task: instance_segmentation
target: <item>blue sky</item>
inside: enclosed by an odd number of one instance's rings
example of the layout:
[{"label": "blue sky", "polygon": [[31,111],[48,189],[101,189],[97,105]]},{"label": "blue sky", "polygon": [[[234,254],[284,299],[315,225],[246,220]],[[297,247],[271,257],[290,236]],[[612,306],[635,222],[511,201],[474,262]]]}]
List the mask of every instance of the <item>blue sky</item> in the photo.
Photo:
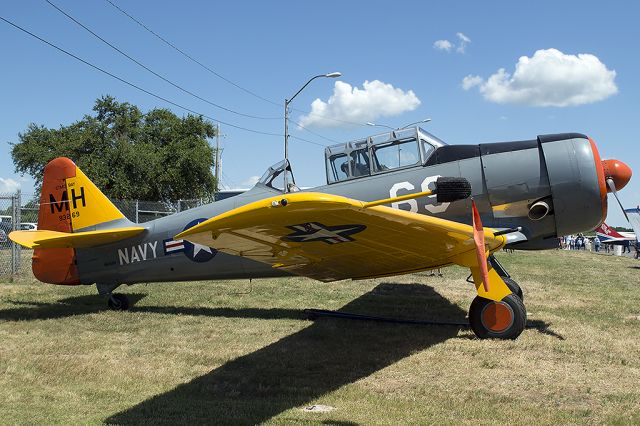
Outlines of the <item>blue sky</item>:
[{"label": "blue sky", "polygon": [[[215,77],[166,46],[102,0],[83,1],[51,0],[84,24],[160,74],[211,101],[246,114],[267,117],[282,117],[282,103],[314,74],[341,71],[341,79],[317,79],[294,100],[291,118],[299,123],[318,97],[330,111],[359,123],[370,121],[396,127],[428,117],[434,120],[424,127],[451,144],[533,139],[538,134],[576,131],[594,137],[603,158],[619,158],[638,173],[620,194],[627,208],[640,204],[639,108],[640,96],[638,47],[640,6],[633,2],[483,2],[353,1],[349,2],[253,1],[213,2],[113,1],[155,31],[231,81],[278,104],[267,103]],[[33,193],[32,179],[15,175],[9,147],[31,122],[51,127],[69,124],[90,112],[96,98],[107,93],[144,109],[166,107],[181,115],[186,112],[118,82],[0,22],[1,55],[0,80],[0,184],[12,186],[16,180],[24,193]],[[221,121],[269,133],[283,134],[283,119],[257,120],[231,114],[184,94],[111,50],[42,0],[3,2],[0,15],[89,61],[151,91]],[[260,135],[223,125],[223,183],[230,187],[243,187],[283,156],[283,137]],[[291,140],[290,155],[299,186],[314,186],[324,183],[323,147]],[[291,134],[322,144],[332,144],[326,140],[345,141],[373,134],[377,129],[357,124],[335,127],[336,121],[305,122],[315,135],[291,125]],[[624,225],[624,219],[610,198],[609,224]],[[547,79],[564,66],[571,77],[553,85]],[[530,57],[518,76],[514,74],[520,57]],[[433,45],[440,39],[452,44],[448,52]],[[502,67],[509,76],[489,81]],[[468,76],[475,85],[463,89],[463,79]],[[337,83],[341,95],[329,102]],[[523,86],[538,92],[535,96],[521,90]],[[549,68],[554,59],[552,48],[560,65]],[[459,53],[463,36],[469,40]]]}]

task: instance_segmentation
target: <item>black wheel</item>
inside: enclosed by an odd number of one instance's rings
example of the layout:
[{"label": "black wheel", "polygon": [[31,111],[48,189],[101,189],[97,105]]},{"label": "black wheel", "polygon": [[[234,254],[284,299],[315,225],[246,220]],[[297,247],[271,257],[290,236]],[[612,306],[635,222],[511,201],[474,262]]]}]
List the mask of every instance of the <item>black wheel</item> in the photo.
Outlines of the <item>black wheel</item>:
[{"label": "black wheel", "polygon": [[108,306],[111,310],[122,311],[129,309],[129,302],[127,296],[122,294],[111,294],[108,302]]},{"label": "black wheel", "polygon": [[526,309],[521,299],[514,294],[510,294],[498,302],[476,296],[471,305],[469,311],[469,320],[471,328],[478,338],[515,339],[521,334],[525,327],[526,323]]},{"label": "black wheel", "polygon": [[502,277],[503,280],[509,289],[523,301],[523,292],[521,288],[517,282],[510,278],[506,277]]}]

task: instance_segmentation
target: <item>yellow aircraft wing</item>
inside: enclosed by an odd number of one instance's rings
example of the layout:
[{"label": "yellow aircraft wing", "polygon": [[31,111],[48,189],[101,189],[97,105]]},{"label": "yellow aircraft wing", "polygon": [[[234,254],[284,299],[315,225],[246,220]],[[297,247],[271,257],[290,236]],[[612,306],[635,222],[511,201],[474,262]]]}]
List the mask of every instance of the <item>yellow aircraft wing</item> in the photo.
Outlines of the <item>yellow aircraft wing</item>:
[{"label": "yellow aircraft wing", "polygon": [[48,230],[14,231],[9,234],[9,238],[13,241],[27,248],[84,248],[93,247],[114,242],[137,235],[145,230],[145,228],[139,227],[125,227],[102,230],[72,233],[68,233]]},{"label": "yellow aircraft wing", "polygon": [[[339,196],[321,193],[298,192],[265,199],[231,210],[192,227],[174,237],[215,248],[220,251],[253,259],[301,275],[324,281],[331,281],[350,278],[357,279],[393,275],[434,268],[455,263],[467,266],[476,262],[473,228],[468,225],[379,205],[389,200],[368,203]],[[485,229],[485,244],[490,253],[505,245],[505,238]]]}]

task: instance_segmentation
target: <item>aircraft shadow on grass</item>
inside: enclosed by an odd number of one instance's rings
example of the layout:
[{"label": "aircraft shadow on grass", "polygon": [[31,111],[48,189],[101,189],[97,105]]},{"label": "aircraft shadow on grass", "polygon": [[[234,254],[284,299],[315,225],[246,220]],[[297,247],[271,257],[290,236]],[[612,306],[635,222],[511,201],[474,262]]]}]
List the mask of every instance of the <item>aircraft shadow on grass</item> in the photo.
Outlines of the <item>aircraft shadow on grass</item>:
[{"label": "aircraft shadow on grass", "polygon": [[[32,301],[7,300],[8,302],[19,307],[4,309],[0,309],[0,321],[20,321],[57,319],[111,310],[105,305],[105,298],[97,295],[80,296],[65,298],[55,302],[47,303]],[[287,319],[302,320],[307,319],[306,313],[300,309],[283,309],[245,308],[241,309],[223,308],[164,306],[135,306],[138,302],[144,298],[147,294],[135,293],[127,293],[130,305],[129,312],[144,312],[149,313],[216,317],[239,318],[274,319]]]},{"label": "aircraft shadow on grass", "polygon": [[[51,303],[47,303],[32,301],[20,301],[8,300],[8,302],[20,307],[4,309],[0,309],[0,320],[9,321],[17,321],[40,320],[57,319],[79,315],[90,314],[110,310],[106,305],[106,298],[95,295],[86,295],[66,298]],[[134,304],[146,297],[146,294],[136,293],[127,294],[130,304]]]},{"label": "aircraft shadow on grass", "polygon": [[[115,424],[236,423],[257,424],[291,408],[303,406],[327,393],[372,374],[418,351],[422,351],[456,336],[462,326],[430,326],[325,318],[314,322],[305,328],[257,351],[234,360],[168,392],[156,396],[106,419],[107,423]],[[446,321],[464,323],[466,312],[442,297],[431,287],[421,284],[390,284],[384,283],[342,307],[339,312],[359,313],[417,320]],[[11,302],[21,307],[0,310],[0,319],[8,321],[54,319],[105,311],[104,299],[96,296],[80,296],[63,299],[55,303]],[[284,319],[304,320],[308,317],[303,309],[222,308],[155,306],[131,306],[134,312],[235,318]],[[541,321],[533,321],[528,325],[543,333],[561,337],[548,330],[548,325]],[[146,294],[128,294],[132,304],[141,300]]]},{"label": "aircraft shadow on grass", "polygon": [[[258,424],[290,408],[301,407],[329,392],[365,377],[406,357],[456,336],[459,327],[423,327],[412,325],[377,323],[366,321],[346,321],[338,319],[322,319],[297,332],[252,353],[238,358],[166,393],[155,396],[133,407],[106,419],[108,424],[168,424],[185,423]],[[343,306],[340,311],[348,312],[396,314],[401,311],[402,317],[422,319],[464,319],[466,312],[442,297],[429,286],[414,284],[381,284],[372,291]]]},{"label": "aircraft shadow on grass", "polygon": [[[168,392],[153,397],[135,406],[105,419],[108,424],[166,424],[187,423],[258,424],[289,409],[306,405],[325,394],[370,375],[414,353],[456,337],[461,326],[426,327],[412,324],[394,324],[365,321],[348,321],[328,318],[314,322],[307,327],[259,350],[234,360]],[[420,284],[381,284],[370,292],[343,306],[338,312],[363,313],[423,320],[465,321],[465,311],[445,299],[430,287]],[[299,318],[305,313],[301,310],[229,310],[229,316],[267,318]],[[186,313],[183,308],[168,308],[152,307],[150,311],[165,313]],[[201,314],[206,315],[207,309],[197,309]],[[547,328],[541,321],[537,326]],[[149,307],[139,307],[142,312]]]},{"label": "aircraft shadow on grass", "polygon": [[[65,298],[53,303],[47,303],[32,301],[21,301],[7,300],[20,308],[0,309],[0,320],[11,321],[48,320],[95,313],[110,310],[105,306],[104,298],[96,295],[85,295]],[[137,306],[135,305],[147,295],[140,293],[127,293],[131,306],[130,311],[163,314],[236,318],[275,319],[284,319],[301,320],[310,319],[313,315],[302,309],[260,308],[221,308],[166,306]],[[540,320],[527,320],[527,329],[535,329],[541,333],[564,340],[564,337],[556,333],[549,328],[550,324]],[[401,311],[400,317],[409,319],[404,308],[406,301],[398,301],[399,305],[394,305]],[[372,290],[371,295],[380,294],[389,284],[382,284]],[[466,319],[461,318],[448,326],[454,325],[457,321],[460,327],[468,327]],[[362,313],[369,315],[379,315],[379,311],[370,310]],[[399,285],[391,284],[398,291],[396,287],[405,288],[405,285]],[[352,312],[342,308],[340,312]],[[435,322],[443,321],[439,317]],[[393,323],[397,321],[381,321]],[[415,320],[420,318],[410,318]]]}]

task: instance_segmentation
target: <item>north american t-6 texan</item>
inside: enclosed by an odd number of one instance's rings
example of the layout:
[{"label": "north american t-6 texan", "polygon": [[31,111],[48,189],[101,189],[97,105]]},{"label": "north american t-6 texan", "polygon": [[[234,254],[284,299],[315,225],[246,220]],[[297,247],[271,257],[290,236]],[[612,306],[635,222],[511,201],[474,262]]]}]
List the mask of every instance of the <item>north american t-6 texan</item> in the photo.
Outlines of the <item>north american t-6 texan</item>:
[{"label": "north american t-6 texan", "polygon": [[607,194],[624,188],[632,172],[622,161],[601,159],[593,139],[578,133],[544,135],[532,140],[471,145],[449,145],[420,127],[401,129],[325,148],[327,185],[299,190],[287,159],[270,168],[253,188],[236,196],[142,224],[131,223],[70,159],[62,157],[51,160],[44,169],[37,231],[15,231],[9,235],[13,241],[33,249],[32,272],[42,282],[64,285],[96,285],[99,293],[108,296],[111,309],[127,309],[127,297],[112,292],[122,284],[289,276],[298,275],[326,282],[389,276],[456,265],[469,268],[476,293],[469,310],[469,325],[479,338],[515,339],[525,329],[526,315],[521,289],[492,255],[503,247],[530,250],[557,248],[559,237],[595,229],[607,216]]}]

